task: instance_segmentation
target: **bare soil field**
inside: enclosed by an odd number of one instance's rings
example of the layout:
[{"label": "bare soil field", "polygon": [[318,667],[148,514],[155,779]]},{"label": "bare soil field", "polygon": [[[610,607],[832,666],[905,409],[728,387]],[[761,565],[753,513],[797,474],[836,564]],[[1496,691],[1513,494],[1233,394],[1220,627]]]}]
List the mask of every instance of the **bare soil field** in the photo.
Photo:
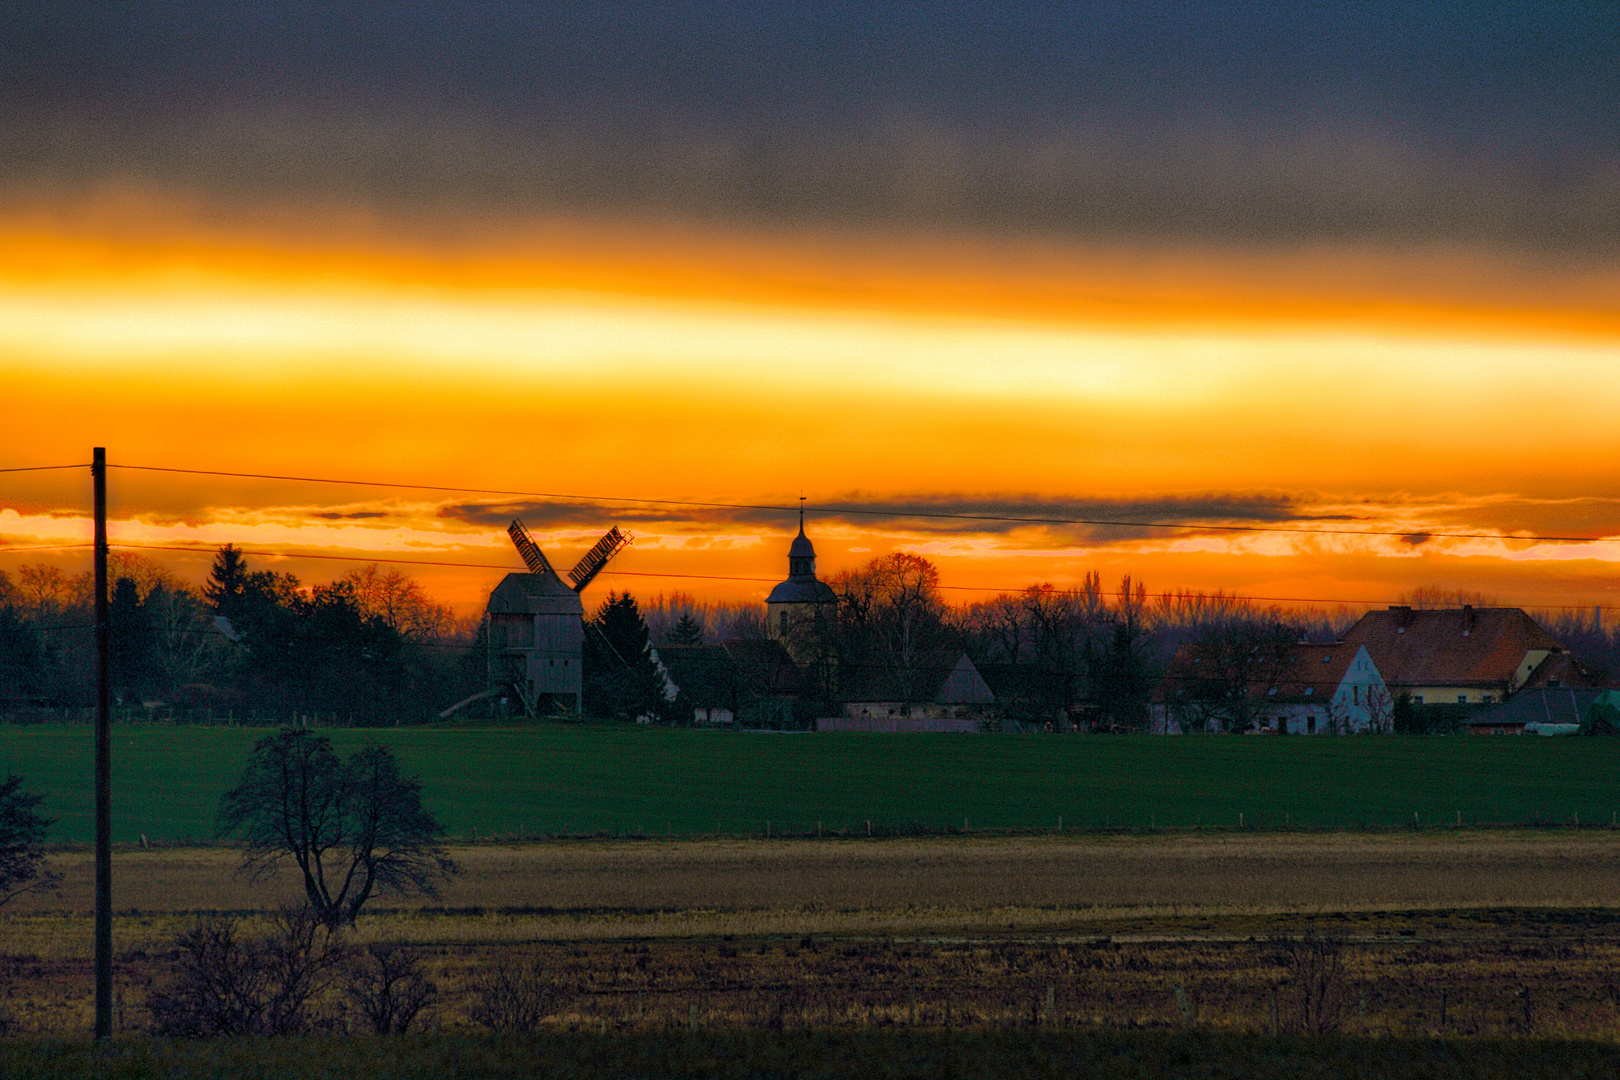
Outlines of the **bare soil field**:
[{"label": "bare soil field", "polygon": [[[586,841],[458,847],[451,852],[465,870],[436,901],[384,897],[358,921],[353,942],[400,941],[417,948],[442,993],[431,1023],[452,1031],[475,1026],[467,995],[482,971],[504,960],[545,972],[550,1029],[607,1032],[707,1029],[832,1030],[906,1028],[1290,1031],[1305,1021],[1299,980],[1279,942],[1311,930],[1337,940],[1332,1028],[1366,1036],[1620,1038],[1620,834],[1606,829],[1319,834],[1181,834],[849,840]],[[146,994],[173,976],[175,936],[208,912],[238,914],[251,934],[279,901],[297,899],[293,877],[255,884],[233,875],[237,854],[227,847],[119,851],[115,857],[115,945],[122,1028],[144,1031]],[[20,900],[0,914],[0,948],[13,1031],[69,1035],[89,1027],[91,854],[68,850],[50,859],[63,878],[60,894]]]}]

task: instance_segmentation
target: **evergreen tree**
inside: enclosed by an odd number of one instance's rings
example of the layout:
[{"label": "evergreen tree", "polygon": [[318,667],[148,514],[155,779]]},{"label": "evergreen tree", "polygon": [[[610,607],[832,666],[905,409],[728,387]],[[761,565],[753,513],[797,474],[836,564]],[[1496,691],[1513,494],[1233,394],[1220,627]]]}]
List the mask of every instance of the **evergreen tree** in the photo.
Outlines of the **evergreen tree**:
[{"label": "evergreen tree", "polygon": [[627,592],[610,594],[587,625],[584,654],[585,710],[592,715],[628,719],[649,716],[662,721],[669,708],[664,696],[664,682],[652,657],[649,631],[633,596]]}]

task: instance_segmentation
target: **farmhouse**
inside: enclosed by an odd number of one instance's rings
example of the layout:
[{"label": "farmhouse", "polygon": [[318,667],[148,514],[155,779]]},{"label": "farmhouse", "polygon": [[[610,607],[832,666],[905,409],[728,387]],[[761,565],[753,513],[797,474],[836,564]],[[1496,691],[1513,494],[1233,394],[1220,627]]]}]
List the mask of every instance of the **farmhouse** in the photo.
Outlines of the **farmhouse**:
[{"label": "farmhouse", "polygon": [[1520,608],[1415,609],[1396,605],[1383,611],[1370,611],[1343,636],[1346,643],[1365,646],[1393,695],[1407,694],[1413,704],[1488,704],[1501,702],[1535,680],[1543,667],[1552,664],[1561,674],[1541,674],[1538,679],[1573,678],[1581,669],[1568,662],[1565,647]]},{"label": "farmhouse", "polygon": [[851,673],[846,684],[842,716],[819,719],[817,725],[819,731],[977,732],[995,696],[965,653],[959,651],[932,655],[905,669],[884,666]]},{"label": "farmhouse", "polygon": [[1480,711],[1466,721],[1466,727],[1472,734],[1550,734],[1571,732],[1579,728],[1592,704],[1607,692],[1597,689],[1539,688],[1522,690],[1509,701]]},{"label": "farmhouse", "polygon": [[1364,647],[1345,643],[1301,644],[1292,647],[1287,664],[1271,687],[1251,687],[1251,695],[1259,701],[1260,728],[1288,734],[1359,733],[1386,733],[1393,730],[1393,700],[1379,671]]},{"label": "farmhouse", "polygon": [[1177,651],[1152,707],[1153,731],[1168,734],[1197,730],[1290,734],[1320,734],[1379,733],[1393,731],[1393,699],[1378,668],[1364,647],[1347,643],[1274,642],[1238,651],[1204,649],[1192,642]]}]

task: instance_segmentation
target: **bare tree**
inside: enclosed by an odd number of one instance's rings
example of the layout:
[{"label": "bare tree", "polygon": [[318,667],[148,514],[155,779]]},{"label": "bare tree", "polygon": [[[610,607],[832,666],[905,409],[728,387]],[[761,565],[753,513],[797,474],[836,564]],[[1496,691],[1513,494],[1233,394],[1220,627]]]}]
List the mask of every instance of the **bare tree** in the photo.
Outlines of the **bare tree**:
[{"label": "bare tree", "polygon": [[218,816],[224,834],[240,833],[247,845],[242,868],[257,878],[267,875],[288,858],[299,867],[310,908],[326,924],[352,923],[365,902],[378,890],[437,896],[438,882],[458,871],[438,842],[445,829],[421,806],[419,779],[401,777],[391,751],[377,744],[357,751],[347,763],[340,761],[327,738],[307,730],[284,729],[257,742],[237,786],[222,796]]},{"label": "bare tree", "polygon": [[946,630],[945,607],[939,596],[939,572],[927,559],[910,553],[898,552],[872,559],[861,568],[836,575],[829,583],[839,598],[840,665],[856,670],[880,662],[896,673],[905,700],[914,700],[917,668],[926,654],[941,643]]},{"label": "bare tree", "polygon": [[362,614],[379,619],[406,640],[418,641],[436,637],[455,623],[454,611],[432,601],[419,583],[396,569],[383,570],[379,564],[373,563],[344,573],[339,580],[352,586],[354,599]]},{"label": "bare tree", "polygon": [[1308,930],[1298,938],[1279,937],[1271,939],[1279,962],[1288,974],[1288,981],[1296,1009],[1293,1027],[1308,1034],[1327,1034],[1340,1030],[1348,1001],[1347,973],[1345,963],[1345,939],[1341,934]]},{"label": "bare tree", "polygon": [[522,960],[510,955],[502,955],[493,966],[480,973],[471,983],[472,997],[469,1013],[476,1022],[500,1032],[523,1032],[532,1030],[542,1020],[556,1011],[560,1004],[560,994],[538,959]]},{"label": "bare tree", "polygon": [[1237,734],[1247,730],[1268,701],[1268,691],[1275,687],[1287,669],[1298,632],[1279,623],[1257,620],[1245,620],[1211,624],[1203,629],[1192,642],[1179,651],[1167,679],[1167,704],[1184,731],[1220,730]]},{"label": "bare tree", "polygon": [[37,622],[45,620],[56,614],[69,600],[69,581],[60,568],[42,563],[21,566],[18,570],[17,589],[27,612],[31,618]]}]

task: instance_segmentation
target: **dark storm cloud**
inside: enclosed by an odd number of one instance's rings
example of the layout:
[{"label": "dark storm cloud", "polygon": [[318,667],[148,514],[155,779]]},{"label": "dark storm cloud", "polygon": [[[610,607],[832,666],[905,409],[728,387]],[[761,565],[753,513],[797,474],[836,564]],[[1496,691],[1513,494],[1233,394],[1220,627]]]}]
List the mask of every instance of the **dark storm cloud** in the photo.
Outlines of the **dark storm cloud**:
[{"label": "dark storm cloud", "polygon": [[521,4],[284,6],[213,3],[114,5],[8,5],[0,19],[0,183],[83,184],[132,179],[248,197],[357,199],[387,204],[449,203],[491,210],[644,210],[710,218],[1014,230],[1084,238],[1202,238],[1239,241],[1440,240],[1609,252],[1620,235],[1620,10],[1610,4],[1379,5],[1223,4]]},{"label": "dark storm cloud", "polygon": [[[856,497],[806,506],[807,517],[819,523],[836,522],[868,530],[944,536],[996,535],[1035,531],[1051,533],[1069,542],[1103,543],[1175,534],[1174,526],[1196,524],[1254,525],[1323,520],[1298,507],[1287,496],[1214,495],[1204,497],[1057,501],[1010,496],[991,498],[935,496],[880,500]],[[781,530],[797,523],[797,509],[791,506],[724,506],[637,504],[561,500],[458,504],[440,508],[439,516],[472,524],[503,527],[515,517],[536,529],[607,527],[608,523],[689,531],[747,525]],[[1151,523],[1172,528],[1152,528],[1132,523]]]}]

